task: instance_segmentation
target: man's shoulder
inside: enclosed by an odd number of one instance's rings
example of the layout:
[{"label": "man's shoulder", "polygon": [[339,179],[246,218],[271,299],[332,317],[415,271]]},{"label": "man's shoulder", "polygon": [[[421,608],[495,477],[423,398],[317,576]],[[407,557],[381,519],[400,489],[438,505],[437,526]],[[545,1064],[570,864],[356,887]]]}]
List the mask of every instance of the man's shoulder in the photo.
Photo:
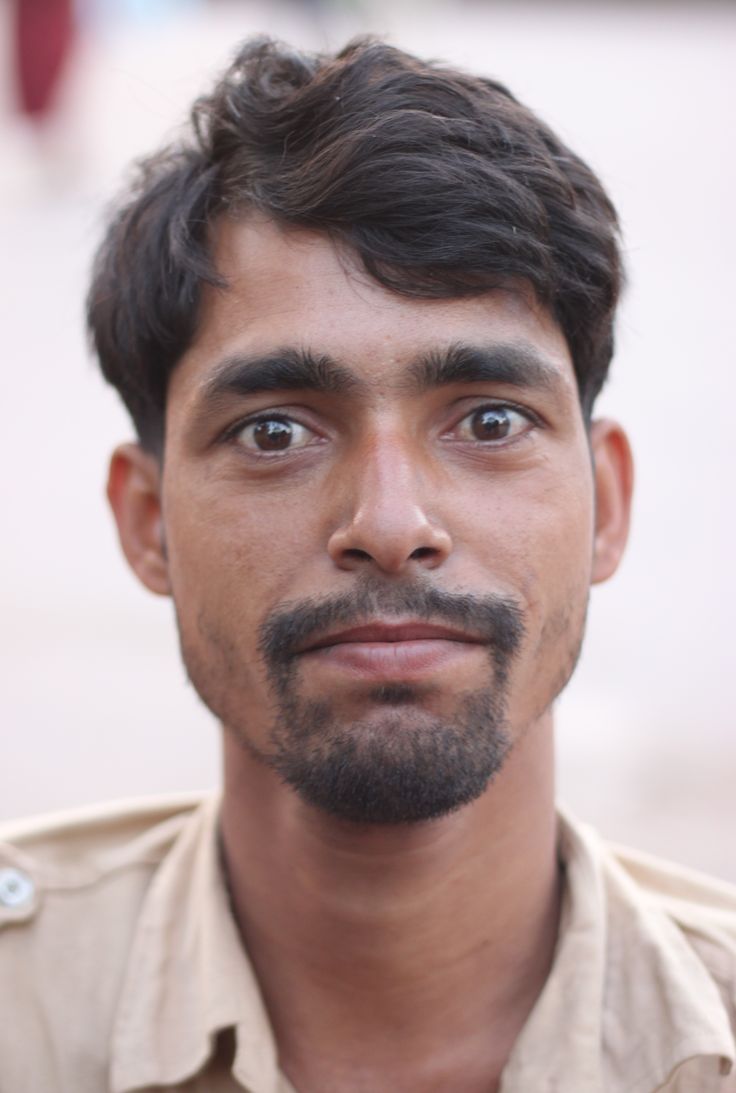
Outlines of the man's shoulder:
[{"label": "man's shoulder", "polygon": [[618,870],[635,891],[639,906],[650,912],[649,924],[659,921],[675,931],[702,965],[717,988],[732,1030],[736,1034],[736,886],[688,867],[630,848],[610,843],[607,848],[614,869]]},{"label": "man's shoulder", "polygon": [[94,899],[97,891],[115,878],[150,874],[165,856],[190,816],[203,800],[203,794],[182,794],[106,803],[0,823],[0,928],[34,920],[43,907],[61,899],[66,906],[78,900]]},{"label": "man's shoulder", "polygon": [[717,931],[736,942],[736,885],[683,865],[631,848],[609,843],[607,849],[624,874],[633,882],[644,899],[660,908],[684,929],[690,931]]},{"label": "man's shoulder", "polygon": [[611,1089],[736,1090],[736,1071],[733,1067],[736,1027],[736,886],[656,856],[605,841],[593,828],[561,813],[559,852],[568,876],[567,921],[577,929],[578,941],[571,967],[573,983],[579,973],[581,948],[578,940],[588,934],[588,964],[599,969],[602,994],[602,1036],[606,1046],[604,1061]]},{"label": "man's shoulder", "polygon": [[59,850],[65,843],[74,854],[91,846],[97,846],[102,841],[112,844],[118,844],[171,818],[187,816],[209,796],[201,790],[108,801],[14,819],[0,821],[0,844],[13,844],[30,848],[48,846]]},{"label": "man's shoulder", "polygon": [[[56,1089],[95,1090],[108,1087],[109,1051],[117,1008],[142,909],[162,866],[174,853],[199,811],[202,794],[104,804],[0,825],[0,977],[12,987],[13,1021],[0,1021],[0,1086],[16,1090]],[[35,1045],[33,1059],[28,1058],[29,1045]]]},{"label": "man's shoulder", "polygon": [[626,874],[636,885],[643,898],[661,910],[680,930],[718,981],[727,987],[734,1006],[736,1006],[736,885],[646,853],[612,845],[611,850],[616,861]]}]

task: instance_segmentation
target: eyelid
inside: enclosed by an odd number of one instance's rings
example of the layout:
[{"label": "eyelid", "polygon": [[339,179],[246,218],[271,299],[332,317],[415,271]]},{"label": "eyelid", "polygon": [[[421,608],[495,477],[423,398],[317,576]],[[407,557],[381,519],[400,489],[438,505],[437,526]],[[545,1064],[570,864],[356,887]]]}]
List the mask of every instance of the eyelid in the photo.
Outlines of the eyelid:
[{"label": "eyelid", "polygon": [[[545,428],[546,422],[540,414],[526,405],[520,405],[508,398],[498,397],[467,396],[459,401],[465,404],[462,413],[457,413],[457,403],[453,424],[442,431],[441,436],[446,437],[456,431],[460,425],[474,414],[484,409],[499,409],[514,412],[526,419],[532,428]],[[317,428],[303,420],[300,412],[289,407],[278,407],[271,409],[265,408],[254,411],[237,420],[223,430],[219,438],[220,443],[234,442],[243,430],[264,421],[281,421],[306,430],[317,440],[326,439]],[[253,454],[267,456],[280,454],[246,448]],[[282,450],[285,456],[289,451],[295,452],[308,445],[304,444]],[[520,435],[508,437],[508,443],[521,438],[531,430],[527,429]],[[494,441],[482,441],[477,439],[471,442],[492,447]],[[495,443],[500,447],[504,438]]]},{"label": "eyelid", "polygon": [[266,409],[257,411],[240,418],[224,429],[220,437],[222,441],[234,440],[245,428],[267,421],[277,421],[296,426],[307,430],[319,437],[318,431],[310,424],[302,420],[292,411],[279,409],[271,410]]},{"label": "eyelid", "polygon": [[502,398],[485,398],[479,397],[472,400],[473,404],[465,408],[463,413],[454,418],[454,423],[446,430],[444,435],[457,429],[464,421],[480,411],[486,409],[507,410],[518,414],[525,418],[533,427],[543,428],[546,423],[543,417],[526,405],[521,405],[511,400]]},{"label": "eyelid", "polygon": [[[316,427],[302,420],[300,414],[289,409],[278,408],[273,410],[263,409],[251,413],[234,422],[221,433],[217,443],[228,446],[239,454],[240,458],[272,465],[287,464],[292,460],[306,455],[325,442],[326,438]],[[248,443],[242,436],[244,431],[264,422],[274,422],[285,423],[292,427],[291,441],[283,448],[259,448],[253,436]],[[293,435],[293,430],[301,431],[305,434],[301,438]]]}]

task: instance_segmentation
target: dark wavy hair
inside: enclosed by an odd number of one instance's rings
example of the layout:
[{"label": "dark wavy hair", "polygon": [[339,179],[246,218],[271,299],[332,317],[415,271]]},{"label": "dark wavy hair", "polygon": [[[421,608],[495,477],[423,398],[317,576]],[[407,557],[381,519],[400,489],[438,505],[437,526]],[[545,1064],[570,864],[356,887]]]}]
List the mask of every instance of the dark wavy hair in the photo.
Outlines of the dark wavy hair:
[{"label": "dark wavy hair", "polygon": [[88,301],[88,325],[104,376],[117,388],[147,449],[162,450],[167,380],[196,333],[201,286],[223,284],[209,255],[210,227],[218,217],[258,210],[285,224],[319,230],[353,249],[372,278],[393,291],[410,296],[461,298],[522,279],[555,317],[569,344],[586,421],[606,376],[613,349],[613,317],[622,282],[616,212],[595,174],[501,84],[416,58],[374,39],[356,39],[335,55],[307,55],[263,37],[244,44],[214,90],[194,103],[189,130],[180,141],[141,163],[133,188],[113,217],[96,258]]}]

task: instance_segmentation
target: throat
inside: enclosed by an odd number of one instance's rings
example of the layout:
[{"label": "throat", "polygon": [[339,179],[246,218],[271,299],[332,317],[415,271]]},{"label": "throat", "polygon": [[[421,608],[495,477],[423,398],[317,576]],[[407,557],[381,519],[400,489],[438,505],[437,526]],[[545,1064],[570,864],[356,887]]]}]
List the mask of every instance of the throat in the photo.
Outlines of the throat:
[{"label": "throat", "polygon": [[[365,828],[325,816],[275,786],[269,793],[261,769],[247,793],[239,776],[237,796],[225,794],[222,819],[224,853],[236,920],[263,994],[283,1066],[301,1092],[359,1089],[358,1075],[365,1073],[364,1089],[481,1091],[492,1090],[550,971],[557,936],[561,890],[551,776],[529,768],[522,747],[512,757],[499,780],[476,802],[445,818],[426,824]],[[316,1074],[317,1060],[330,1060],[330,1073]],[[228,803],[248,801],[248,817]],[[467,1086],[458,1082],[458,1074],[467,1075]]]}]

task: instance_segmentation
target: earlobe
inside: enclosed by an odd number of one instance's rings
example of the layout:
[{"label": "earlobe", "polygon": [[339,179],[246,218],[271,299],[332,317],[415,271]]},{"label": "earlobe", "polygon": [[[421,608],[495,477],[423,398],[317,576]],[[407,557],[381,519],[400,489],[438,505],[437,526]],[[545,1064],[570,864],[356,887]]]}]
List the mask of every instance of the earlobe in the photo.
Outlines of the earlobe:
[{"label": "earlobe", "polygon": [[164,536],[161,500],[161,466],[159,460],[138,444],[123,444],[115,450],[111,458],[107,487],[107,494],[115,519],[122,549],[131,568],[146,588],[159,595],[170,595],[170,586]]},{"label": "earlobe", "polygon": [[628,538],[633,484],[633,461],[630,447],[626,434],[617,423],[609,420],[599,420],[592,423],[590,433],[590,442],[594,468],[596,511],[593,549],[592,582],[599,583],[609,578],[617,570]]}]

